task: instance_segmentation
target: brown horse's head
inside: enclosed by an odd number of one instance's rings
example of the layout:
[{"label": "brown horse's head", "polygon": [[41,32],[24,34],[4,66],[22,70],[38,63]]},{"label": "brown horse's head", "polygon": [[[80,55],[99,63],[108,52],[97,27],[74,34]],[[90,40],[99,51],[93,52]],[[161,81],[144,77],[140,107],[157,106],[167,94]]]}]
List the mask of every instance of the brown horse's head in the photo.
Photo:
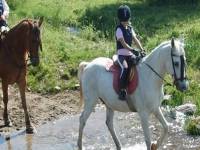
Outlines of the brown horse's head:
[{"label": "brown horse's head", "polygon": [[5,57],[9,57],[9,58],[14,65],[19,67],[20,68],[27,65],[27,56],[31,57],[30,58],[31,63],[33,66],[37,66],[39,63],[39,49],[43,50],[42,49],[42,44],[40,32],[40,28],[42,24],[43,20],[43,18],[41,18],[37,21],[36,21],[28,19],[23,20],[18,24],[11,29],[6,35],[4,39],[0,40],[1,44],[0,43],[0,48],[1,50],[5,50],[5,52],[7,56]]},{"label": "brown horse's head", "polygon": [[42,24],[43,20],[43,18],[40,18],[39,21],[36,21],[32,22],[32,26],[31,30],[32,29],[30,33],[30,38],[28,46],[29,44],[29,54],[31,63],[33,66],[37,66],[39,63],[39,47],[42,51],[42,45],[40,33],[40,28]]}]

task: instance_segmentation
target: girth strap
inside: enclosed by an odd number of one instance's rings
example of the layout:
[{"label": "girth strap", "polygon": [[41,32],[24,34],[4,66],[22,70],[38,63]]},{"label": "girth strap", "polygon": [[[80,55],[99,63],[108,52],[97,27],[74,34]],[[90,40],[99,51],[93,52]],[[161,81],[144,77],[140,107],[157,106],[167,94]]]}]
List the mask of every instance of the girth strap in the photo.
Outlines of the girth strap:
[{"label": "girth strap", "polygon": [[127,95],[127,97],[126,101],[129,108],[132,112],[136,112],[136,110],[131,100],[130,95]]}]

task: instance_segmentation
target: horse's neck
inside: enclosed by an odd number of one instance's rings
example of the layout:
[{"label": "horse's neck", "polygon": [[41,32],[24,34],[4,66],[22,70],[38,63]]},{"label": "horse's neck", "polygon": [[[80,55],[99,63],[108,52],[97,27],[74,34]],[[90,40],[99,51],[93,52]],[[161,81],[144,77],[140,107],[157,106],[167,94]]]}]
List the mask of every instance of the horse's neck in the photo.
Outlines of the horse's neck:
[{"label": "horse's neck", "polygon": [[13,60],[14,58],[15,63],[20,64],[24,64],[25,62],[27,53],[26,50],[25,46],[23,44],[19,45],[21,44],[19,43],[23,43],[22,40],[16,42],[16,39],[10,35],[6,37],[5,36],[5,40],[4,38],[1,44],[1,50],[3,50],[3,55],[7,58]]},{"label": "horse's neck", "polygon": [[[143,62],[141,67],[142,67],[144,71],[145,69],[145,75],[148,79],[152,79],[153,83],[157,84],[156,85],[156,86],[161,87],[163,83],[163,80],[160,78],[164,78],[165,74],[166,74],[165,63],[167,61],[166,58],[167,52],[166,50],[162,50],[162,47],[158,47],[157,49],[152,52],[152,53],[147,56]],[[153,72],[151,68],[147,66],[147,64],[153,68],[154,70]],[[154,72],[155,70],[160,76],[160,77]]]}]

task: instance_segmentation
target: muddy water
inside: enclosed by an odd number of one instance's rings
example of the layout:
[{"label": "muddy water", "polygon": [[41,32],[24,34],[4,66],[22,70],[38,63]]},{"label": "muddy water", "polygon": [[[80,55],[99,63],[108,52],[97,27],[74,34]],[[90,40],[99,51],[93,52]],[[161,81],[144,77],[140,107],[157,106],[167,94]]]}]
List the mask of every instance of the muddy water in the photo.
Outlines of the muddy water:
[{"label": "muddy water", "polygon": [[[55,122],[52,122],[42,126],[37,129],[37,134],[31,135],[27,135],[22,131],[17,132],[10,135],[5,134],[0,136],[0,150],[77,150],[76,143],[78,134],[79,114],[74,116],[69,116]],[[105,111],[103,107],[96,109],[96,112],[91,115],[86,125],[84,132],[83,140],[84,150],[115,150],[115,146],[113,142],[105,124]],[[145,148],[143,133],[138,115],[135,113],[120,113],[116,112],[115,117],[114,124],[118,135],[120,139],[122,144],[123,150],[145,150]],[[170,127],[169,136],[161,150],[200,150],[200,137],[196,137],[196,138],[188,136],[186,134],[182,129],[181,125],[182,119],[173,120],[169,119],[173,126]],[[160,126],[158,122],[153,118],[151,120],[152,137],[154,141],[159,135],[160,131]],[[10,138],[10,140],[5,140],[5,138]]]}]

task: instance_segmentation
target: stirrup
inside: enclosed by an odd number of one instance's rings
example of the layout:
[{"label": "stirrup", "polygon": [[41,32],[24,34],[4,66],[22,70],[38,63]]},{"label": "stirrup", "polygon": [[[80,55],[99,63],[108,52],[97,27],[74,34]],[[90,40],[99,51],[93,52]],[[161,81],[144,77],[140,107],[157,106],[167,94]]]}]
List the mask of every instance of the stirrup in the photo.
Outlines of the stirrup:
[{"label": "stirrup", "polygon": [[119,92],[119,99],[122,100],[126,100],[127,93],[126,89],[121,89]]}]

